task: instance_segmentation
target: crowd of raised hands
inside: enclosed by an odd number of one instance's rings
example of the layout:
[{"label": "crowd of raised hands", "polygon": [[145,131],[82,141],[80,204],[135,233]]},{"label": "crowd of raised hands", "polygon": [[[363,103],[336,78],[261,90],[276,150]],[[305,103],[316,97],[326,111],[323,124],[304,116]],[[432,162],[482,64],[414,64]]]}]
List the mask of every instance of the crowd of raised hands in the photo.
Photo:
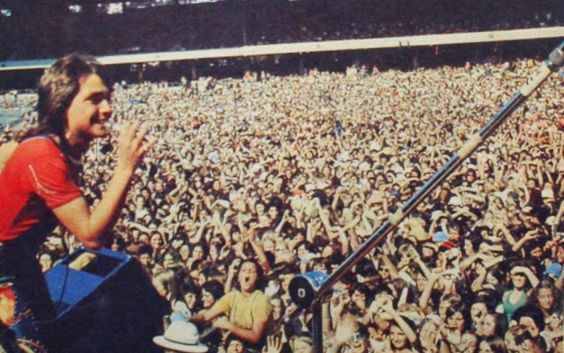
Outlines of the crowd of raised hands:
[{"label": "crowd of raised hands", "polygon": [[[166,83],[116,84],[113,93],[114,122],[135,121],[145,126],[157,141],[139,166],[111,243],[111,249],[132,253],[146,269],[158,289],[171,303],[171,311],[186,311],[191,316],[211,307],[223,294],[229,292],[240,261],[254,257],[265,272],[264,290],[273,310],[266,329],[263,353],[295,352],[306,353],[311,350],[311,312],[297,308],[288,295],[291,278],[309,271],[331,272],[415,192],[533,74],[533,60],[517,60],[512,62],[422,69],[407,72],[353,67],[342,73],[312,71],[302,76],[281,77],[252,72],[241,79],[204,78],[176,87]],[[339,352],[562,352],[562,270],[564,244],[562,223],[564,182],[561,78],[552,76],[506,123],[389,235],[385,243],[359,262],[336,286],[324,306],[324,349]],[[95,203],[100,197],[116,160],[109,137],[92,146],[84,161],[83,178],[85,196]],[[72,238],[58,228],[38,256],[45,270],[76,246]],[[232,338],[215,346],[233,353],[247,348]],[[6,140],[25,128],[34,113],[22,125],[2,131]]]}]

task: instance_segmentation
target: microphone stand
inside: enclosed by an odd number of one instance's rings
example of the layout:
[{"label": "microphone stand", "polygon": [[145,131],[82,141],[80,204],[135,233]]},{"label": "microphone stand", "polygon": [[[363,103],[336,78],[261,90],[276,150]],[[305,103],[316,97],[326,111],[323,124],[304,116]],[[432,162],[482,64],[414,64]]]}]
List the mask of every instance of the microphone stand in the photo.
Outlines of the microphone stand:
[{"label": "microphone stand", "polygon": [[408,215],[472,153],[509,117],[512,112],[530,96],[546,79],[553,72],[558,72],[564,61],[564,40],[551,52],[547,60],[538,67],[536,74],[511,97],[500,109],[487,124],[480,129],[478,133],[470,137],[466,143],[455,153],[443,167],[439,170],[396,212],[388,217],[387,221],[383,224],[354,252],[321,284],[312,301],[313,323],[313,341],[314,353],[323,353],[322,316],[321,303],[328,294],[332,287],[337,282],[359,261],[373,248],[383,242],[388,234],[398,226],[404,218]]}]

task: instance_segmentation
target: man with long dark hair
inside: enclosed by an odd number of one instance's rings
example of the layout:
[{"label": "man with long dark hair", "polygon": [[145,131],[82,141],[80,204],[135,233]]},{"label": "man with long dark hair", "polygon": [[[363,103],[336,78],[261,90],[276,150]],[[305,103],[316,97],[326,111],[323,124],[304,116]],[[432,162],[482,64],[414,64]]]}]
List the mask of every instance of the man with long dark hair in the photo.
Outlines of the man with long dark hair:
[{"label": "man with long dark hair", "polygon": [[100,248],[106,241],[105,237],[118,214],[137,163],[152,143],[144,140],[146,130],[137,131],[137,125],[124,124],[118,138],[118,160],[112,177],[103,196],[96,207],[90,208],[77,185],[77,176],[80,170],[80,160],[94,138],[106,136],[108,132],[108,122],[112,113],[110,105],[110,91],[98,73],[99,64],[92,56],[74,53],[57,60],[41,77],[38,87],[38,126],[27,132],[6,163],[0,175],[0,281],[10,289],[15,299],[14,317],[5,323],[12,328],[18,338],[35,341],[39,347],[50,346],[52,335],[47,330],[53,326],[54,312],[47,288],[36,260],[38,247],[53,228],[60,223],[70,231],[84,245],[91,248]]}]

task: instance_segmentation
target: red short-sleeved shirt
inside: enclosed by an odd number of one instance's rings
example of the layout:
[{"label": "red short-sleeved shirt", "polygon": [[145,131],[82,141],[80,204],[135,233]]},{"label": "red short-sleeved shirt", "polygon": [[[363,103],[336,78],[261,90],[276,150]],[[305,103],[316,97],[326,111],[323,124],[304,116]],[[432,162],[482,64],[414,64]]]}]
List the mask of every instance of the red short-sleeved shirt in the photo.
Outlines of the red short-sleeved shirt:
[{"label": "red short-sleeved shirt", "polygon": [[21,143],[7,162],[0,175],[0,241],[16,239],[19,235],[44,222],[52,221],[52,214],[51,209],[61,206],[81,196],[81,192],[73,179],[71,171],[66,162],[66,158],[53,141],[46,137],[34,137]]}]

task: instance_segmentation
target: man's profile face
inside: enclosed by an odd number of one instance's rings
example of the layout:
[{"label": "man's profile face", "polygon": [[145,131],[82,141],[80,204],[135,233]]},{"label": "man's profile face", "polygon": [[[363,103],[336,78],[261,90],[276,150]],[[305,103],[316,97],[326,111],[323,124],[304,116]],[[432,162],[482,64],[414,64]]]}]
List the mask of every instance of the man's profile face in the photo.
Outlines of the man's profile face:
[{"label": "man's profile face", "polygon": [[95,74],[89,74],[79,78],[80,87],[78,92],[72,101],[66,113],[67,125],[65,132],[65,136],[72,146],[76,143],[81,143],[88,142],[93,138],[105,136],[108,132],[106,124],[111,115],[112,111],[109,102],[109,98],[110,92],[99,75]]}]

